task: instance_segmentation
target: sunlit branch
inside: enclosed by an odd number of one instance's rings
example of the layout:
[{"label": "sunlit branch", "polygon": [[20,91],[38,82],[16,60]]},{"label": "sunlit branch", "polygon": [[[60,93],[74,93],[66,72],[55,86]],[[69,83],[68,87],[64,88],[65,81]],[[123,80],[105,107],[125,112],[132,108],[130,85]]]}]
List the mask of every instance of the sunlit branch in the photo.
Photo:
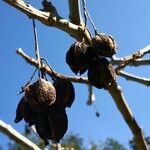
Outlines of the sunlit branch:
[{"label": "sunlit branch", "polygon": [[68,0],[69,8],[69,14],[70,22],[71,22],[77,25],[81,25],[82,27],[83,23],[83,22],[80,11],[80,0]]},{"label": "sunlit branch", "polygon": [[[144,63],[144,60],[143,62],[142,59],[140,63],[140,60],[137,60],[141,58],[148,53],[150,53],[150,45],[149,45],[144,48],[130,55],[123,57],[119,58],[115,56],[113,56],[112,60],[112,64],[116,64],[125,66],[130,65],[135,65],[136,66],[141,64]],[[146,60],[145,63],[150,63],[147,61]]]},{"label": "sunlit branch", "polygon": [[120,76],[125,78],[125,79],[133,81],[147,86],[150,86],[150,79],[142,77],[137,76],[127,73],[123,71],[120,71],[119,74]]},{"label": "sunlit branch", "polygon": [[135,141],[137,146],[137,150],[148,150],[148,147],[146,143],[142,129],[138,124],[135,119],[126,101],[122,91],[120,87],[118,86],[116,82],[114,82],[108,87],[108,91],[111,95],[119,110],[127,124],[132,132],[134,136]]},{"label": "sunlit branch", "polygon": [[16,142],[21,145],[25,148],[29,150],[41,150],[38,146],[22,135],[14,129],[8,124],[7,124],[1,120],[0,121],[0,131],[9,137]]},{"label": "sunlit branch", "polygon": [[[58,78],[63,78],[61,79],[72,81],[72,82],[83,83],[89,84],[89,82],[87,78],[75,77],[65,76],[62,74],[56,72],[50,68],[49,67],[48,65],[44,64],[42,64],[41,69],[51,76],[51,77]],[[30,64],[36,67],[37,69],[38,67],[38,61],[35,59],[30,57],[26,54],[25,54],[21,48],[20,48],[16,50],[17,54],[18,54],[23,58]]]},{"label": "sunlit branch", "polygon": [[34,8],[34,7],[27,3],[22,0],[2,0],[5,2],[10,5],[14,7],[28,16],[32,18],[34,18],[38,20],[42,23],[48,26],[55,27],[62,30],[67,33],[71,36],[75,38],[77,40],[81,42],[84,36],[85,42],[86,42],[90,44],[91,42],[91,36],[88,30],[85,30],[85,28],[83,26],[72,23],[66,19],[62,18],[57,12],[54,6],[51,3],[50,7],[52,7],[51,12],[46,11],[42,11],[38,9]]}]

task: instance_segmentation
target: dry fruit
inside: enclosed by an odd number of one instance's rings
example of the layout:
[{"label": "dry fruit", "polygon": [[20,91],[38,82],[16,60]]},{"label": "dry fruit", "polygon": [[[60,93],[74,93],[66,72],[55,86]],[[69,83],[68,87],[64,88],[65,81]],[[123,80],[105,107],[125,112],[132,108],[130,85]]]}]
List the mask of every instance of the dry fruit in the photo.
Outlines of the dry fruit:
[{"label": "dry fruit", "polygon": [[117,49],[117,46],[115,41],[112,36],[104,34],[97,34],[96,36],[92,38],[92,49],[93,53],[96,53],[94,54],[107,57],[111,57],[116,53]]},{"label": "dry fruit", "polygon": [[29,126],[31,126],[35,124],[37,119],[39,116],[40,115],[39,112],[34,111],[28,103],[25,97],[23,97],[18,104],[16,111],[16,114],[15,123],[17,123],[21,121],[23,118],[26,122],[26,124],[27,122]]},{"label": "dry fruit", "polygon": [[24,92],[25,90],[25,97],[26,97],[28,102],[31,106],[33,109],[38,110],[40,111],[41,109],[50,107],[55,101],[56,99],[56,91],[54,87],[51,83],[52,82],[47,81],[44,79],[40,78],[40,79],[33,83],[34,84],[29,84],[29,85],[25,87]]},{"label": "dry fruit", "polygon": [[88,46],[83,42],[75,42],[75,43],[71,45],[71,46],[66,54],[66,61],[72,71],[76,74],[80,73],[80,75],[82,74],[88,69],[89,65],[92,55],[90,50]]},{"label": "dry fruit", "polygon": [[53,84],[56,90],[56,98],[55,105],[61,106],[65,108],[66,107],[71,107],[72,104],[75,98],[75,92],[73,84],[69,81],[61,79],[56,79]]},{"label": "dry fruit", "polygon": [[66,112],[64,108],[58,107],[52,107],[52,109],[51,107],[47,113],[42,115],[41,113],[41,115],[38,119],[38,121],[35,125],[36,130],[39,135],[44,141],[47,146],[49,140],[53,140],[51,141],[58,143],[63,137],[67,130],[68,126],[68,120]]},{"label": "dry fruit", "polygon": [[116,79],[116,74],[113,68],[113,67],[109,61],[104,57],[102,57],[98,56],[94,58],[91,65],[88,70],[88,79],[91,84],[92,85],[100,89],[103,88],[104,88],[111,83],[111,81]]}]

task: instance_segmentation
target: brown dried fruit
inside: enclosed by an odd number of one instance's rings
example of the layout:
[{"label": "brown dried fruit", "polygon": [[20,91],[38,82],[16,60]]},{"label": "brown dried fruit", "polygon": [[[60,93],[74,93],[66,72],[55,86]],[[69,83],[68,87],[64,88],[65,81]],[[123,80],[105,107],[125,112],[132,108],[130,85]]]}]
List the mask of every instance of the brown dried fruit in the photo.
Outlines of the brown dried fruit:
[{"label": "brown dried fruit", "polygon": [[58,143],[63,137],[67,130],[68,126],[68,120],[67,116],[66,111],[64,108],[60,107],[53,107],[49,112],[49,119],[53,124],[53,135],[54,135],[53,139],[50,140],[54,140],[53,141]]},{"label": "brown dried fruit", "polygon": [[14,121],[16,123],[20,122],[23,118],[21,111],[23,102],[24,100],[24,96],[20,101],[17,106],[16,113],[16,117]]},{"label": "brown dried fruit", "polygon": [[35,125],[36,130],[39,136],[44,140],[45,144],[45,145],[49,144],[48,140],[51,139],[53,139],[53,135],[52,131],[53,133],[52,127],[53,125],[51,121],[49,121],[48,116],[44,114],[41,114],[37,120],[36,124]]},{"label": "brown dried fruit", "polygon": [[26,98],[24,97],[22,97],[22,98],[18,104],[16,112],[15,124],[16,123],[20,122],[23,118],[29,125],[30,126],[34,125],[39,115],[39,112],[34,111],[31,107],[27,102]]},{"label": "brown dried fruit", "polygon": [[97,55],[108,57],[112,57],[116,52],[117,51],[117,47],[116,43],[113,38],[112,36],[104,34],[97,34],[96,36],[92,38],[92,47],[93,53],[95,53]]},{"label": "brown dried fruit", "polygon": [[93,59],[92,64],[89,68],[88,71],[88,78],[91,84],[92,85],[100,89],[100,88],[104,88],[112,82],[112,80],[115,80],[116,78],[116,74],[113,68],[113,67],[109,61],[104,57],[102,57],[98,56]]},{"label": "brown dried fruit", "polygon": [[69,81],[61,79],[56,79],[53,84],[56,90],[56,98],[55,105],[58,105],[64,107],[71,107],[72,104],[75,98],[75,92],[73,84]]},{"label": "brown dried fruit", "polygon": [[36,122],[35,127],[37,131],[37,132],[42,139],[44,140],[46,145],[48,144],[48,140],[52,140],[54,142],[59,142],[60,139],[62,139],[67,130],[68,126],[68,121],[66,112],[64,108],[58,107],[51,107],[47,113],[45,114],[41,114],[41,115],[38,119],[37,124]]},{"label": "brown dried fruit", "polygon": [[92,53],[90,52],[92,52],[87,45],[83,42],[75,42],[75,43],[71,45],[71,46],[66,54],[66,61],[72,71],[76,74],[80,73],[80,75],[82,74],[88,69],[92,55]]},{"label": "brown dried fruit", "polygon": [[45,79],[40,78],[40,79],[35,82],[36,83],[30,84],[25,88],[25,97],[26,97],[28,102],[31,106],[34,109],[38,111],[42,110],[41,109],[50,107],[55,101],[56,99],[56,91],[54,87],[50,82],[45,80]]}]

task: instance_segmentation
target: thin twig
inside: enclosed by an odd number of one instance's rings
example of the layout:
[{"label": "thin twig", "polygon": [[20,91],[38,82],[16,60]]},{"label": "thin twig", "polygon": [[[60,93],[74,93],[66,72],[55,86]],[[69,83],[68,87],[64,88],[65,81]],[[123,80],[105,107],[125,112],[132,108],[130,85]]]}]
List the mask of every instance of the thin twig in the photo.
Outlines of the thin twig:
[{"label": "thin twig", "polygon": [[133,67],[143,66],[150,65],[150,57],[149,59],[147,58],[145,59],[138,59],[133,61],[128,64],[128,66],[135,66]]},{"label": "thin twig", "polygon": [[16,142],[21,145],[25,148],[29,150],[41,150],[38,146],[22,135],[14,129],[8,124],[7,124],[1,120],[0,121],[0,131],[9,137]]},{"label": "thin twig", "polygon": [[85,24],[85,26],[87,22],[87,18],[89,18],[89,20],[94,30],[95,34],[96,35],[98,31],[94,22],[91,17],[86,5],[86,1],[84,0],[82,0],[83,8],[84,12]]},{"label": "thin twig", "polygon": [[147,86],[150,86],[150,79],[148,78],[141,77],[130,74],[123,71],[120,71],[119,74],[120,76],[125,78],[125,79],[133,81]]},{"label": "thin twig", "polygon": [[149,45],[144,48],[137,51],[130,55],[123,57],[119,58],[115,56],[114,55],[111,62],[112,64],[125,65],[123,66],[131,65],[131,64],[136,66],[136,60],[140,59],[141,58],[147,54],[150,53],[150,45]]},{"label": "thin twig", "polygon": [[[52,77],[57,78],[55,79],[60,78],[61,78],[65,80],[68,80],[72,82],[80,83],[84,83],[89,84],[89,82],[87,78],[75,77],[68,76],[64,76],[63,74],[58,73],[53,70],[46,64],[42,64],[41,69],[46,72],[46,73]],[[38,67],[38,61],[33,58],[30,57],[26,54],[25,54],[21,48],[20,48],[16,50],[17,55],[18,54],[23,58],[30,64],[36,67],[37,69]]]},{"label": "thin twig", "polygon": [[39,50],[38,39],[37,31],[35,23],[35,21],[33,18],[33,26],[34,36],[35,48],[35,52],[36,58],[38,61],[38,67],[40,70],[41,66],[41,62]]},{"label": "thin twig", "polygon": [[83,11],[84,18],[85,28],[87,24],[87,17],[86,8],[86,4],[85,0],[82,0],[82,3]]}]

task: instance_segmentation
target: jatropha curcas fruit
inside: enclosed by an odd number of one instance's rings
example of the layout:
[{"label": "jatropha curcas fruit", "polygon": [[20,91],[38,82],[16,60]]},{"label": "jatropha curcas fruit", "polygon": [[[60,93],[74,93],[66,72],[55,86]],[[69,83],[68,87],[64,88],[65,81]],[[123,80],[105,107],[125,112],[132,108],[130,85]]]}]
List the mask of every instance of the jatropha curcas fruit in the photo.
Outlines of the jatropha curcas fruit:
[{"label": "jatropha curcas fruit", "polygon": [[[24,91],[24,95],[19,102],[16,110],[16,114],[15,123],[17,123],[24,119],[26,123],[30,126],[35,125],[35,128],[39,136],[44,140],[46,146],[48,144],[50,140],[54,142],[59,142],[63,137],[67,130],[68,126],[68,120],[66,112],[65,107],[70,107],[72,104],[74,100],[74,89],[72,83],[68,81],[61,81],[55,82],[55,87],[49,82],[41,78],[35,82],[27,85],[26,85],[23,90]],[[56,102],[56,91],[59,93],[57,103]],[[64,99],[61,99],[61,95],[59,95],[59,94],[63,94],[64,95],[62,95]],[[60,91],[61,90],[63,91],[65,88],[65,93]],[[59,101],[58,100],[64,100],[62,101],[64,102]]]},{"label": "jatropha curcas fruit", "polygon": [[61,79],[56,79],[53,84],[56,90],[56,98],[55,105],[57,105],[65,108],[66,107],[71,107],[72,104],[75,98],[75,92],[73,84],[69,81]]},{"label": "jatropha curcas fruit", "polygon": [[52,107],[45,113],[41,114],[39,118],[38,119],[37,123],[35,124],[35,128],[40,137],[44,140],[46,146],[49,142],[47,141],[51,140],[58,143],[63,137],[67,130],[68,126],[68,120],[67,116],[66,111],[64,108],[58,107]]},{"label": "jatropha curcas fruit", "polygon": [[22,98],[18,104],[16,111],[16,115],[15,122],[16,123],[20,122],[23,118],[27,124],[28,123],[29,126],[31,126],[35,124],[38,117],[39,117],[40,113],[41,112],[38,112],[32,109],[32,108],[27,101],[28,100],[24,97],[22,97]]},{"label": "jatropha curcas fruit", "polygon": [[75,43],[71,45],[71,46],[66,54],[66,61],[72,71],[76,74],[80,73],[80,75],[82,74],[88,69],[90,61],[91,61],[92,53],[90,52],[93,52],[89,49],[90,47],[83,42],[75,42]]},{"label": "jatropha curcas fruit", "polygon": [[117,46],[115,41],[112,36],[104,34],[100,33],[102,34],[97,34],[96,36],[92,38],[92,48],[91,46],[93,53],[94,53],[98,55],[107,57],[111,57],[115,54],[117,50]]},{"label": "jatropha curcas fruit", "polygon": [[39,78],[39,80],[37,80],[37,81],[33,83],[28,85],[24,88],[25,96],[28,100],[28,102],[33,109],[38,110],[45,108],[48,108],[49,107],[55,102],[56,98],[56,91],[54,87],[51,82],[44,80],[46,79]]},{"label": "jatropha curcas fruit", "polygon": [[106,88],[112,81],[116,79],[116,75],[115,70],[114,70],[112,65],[111,64],[105,57],[98,56],[94,58],[91,65],[88,70],[88,79],[91,84],[92,85],[100,89],[102,88]]}]

